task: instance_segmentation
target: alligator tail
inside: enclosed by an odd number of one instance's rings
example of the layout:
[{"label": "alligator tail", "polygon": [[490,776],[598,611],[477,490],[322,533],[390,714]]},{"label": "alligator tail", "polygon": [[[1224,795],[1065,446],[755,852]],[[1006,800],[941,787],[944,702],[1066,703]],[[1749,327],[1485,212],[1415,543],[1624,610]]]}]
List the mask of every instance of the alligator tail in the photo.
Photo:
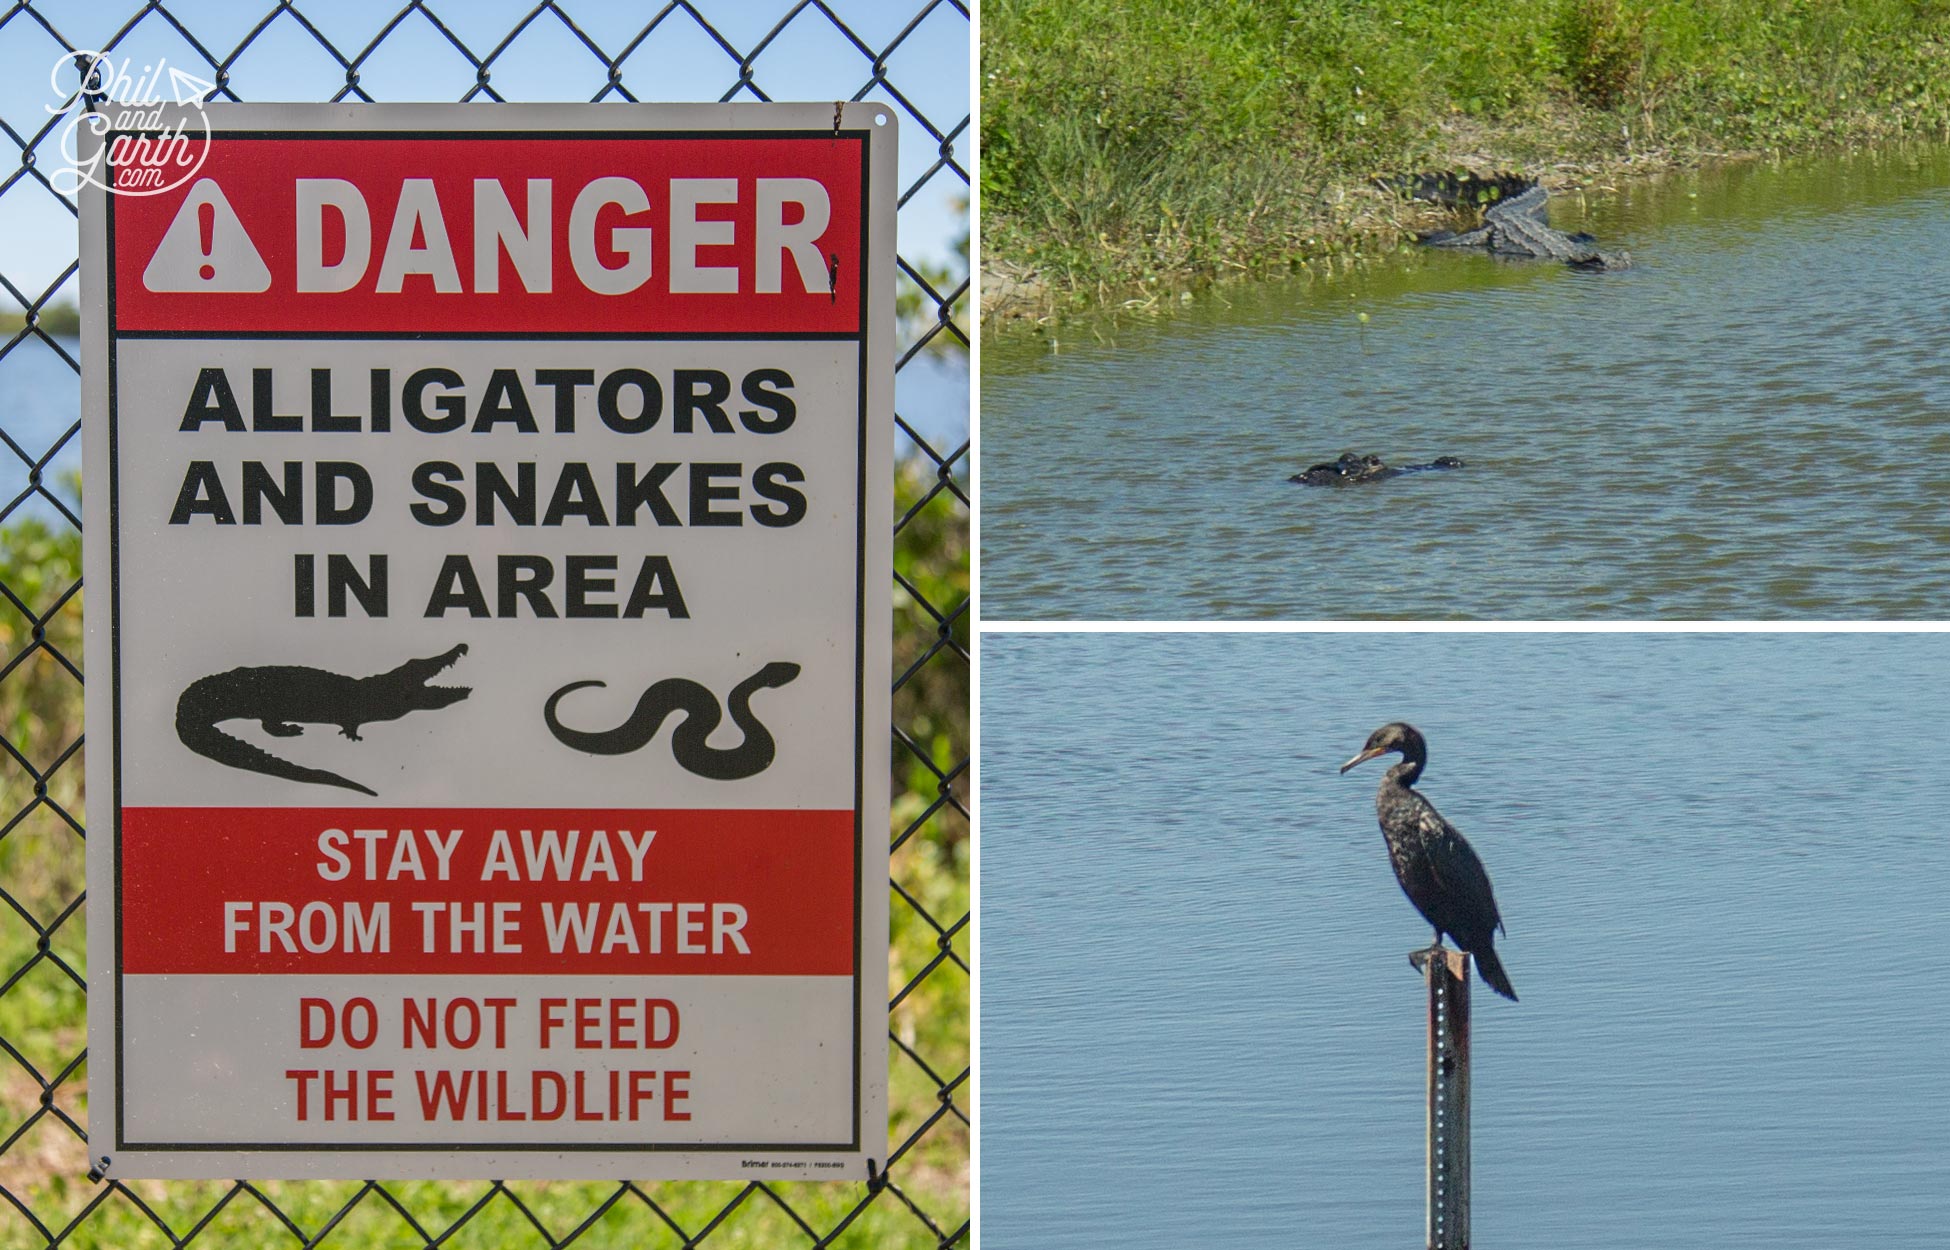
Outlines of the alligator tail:
[{"label": "alligator tail", "polygon": [[1521,174],[1501,173],[1485,176],[1447,171],[1438,171],[1411,175],[1378,176],[1371,180],[1376,187],[1413,199],[1438,203],[1448,206],[1484,208],[1517,196],[1537,185],[1534,179]]},{"label": "alligator tail", "polygon": [[340,787],[376,797],[376,793],[363,785],[328,771],[303,766],[277,757],[248,742],[226,733],[192,714],[186,716],[183,705],[197,689],[194,684],[179,702],[176,727],[179,738],[188,749],[226,766],[255,772],[287,780]]}]

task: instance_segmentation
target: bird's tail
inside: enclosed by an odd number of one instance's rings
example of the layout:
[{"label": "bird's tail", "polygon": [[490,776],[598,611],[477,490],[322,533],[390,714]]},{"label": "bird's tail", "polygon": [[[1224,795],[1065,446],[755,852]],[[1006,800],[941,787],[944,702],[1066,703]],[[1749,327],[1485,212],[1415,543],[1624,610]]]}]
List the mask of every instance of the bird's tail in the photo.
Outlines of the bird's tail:
[{"label": "bird's tail", "polygon": [[1512,1001],[1517,1001],[1518,997],[1498,957],[1492,948],[1486,944],[1481,949],[1473,952],[1478,970],[1482,978],[1495,992]]}]

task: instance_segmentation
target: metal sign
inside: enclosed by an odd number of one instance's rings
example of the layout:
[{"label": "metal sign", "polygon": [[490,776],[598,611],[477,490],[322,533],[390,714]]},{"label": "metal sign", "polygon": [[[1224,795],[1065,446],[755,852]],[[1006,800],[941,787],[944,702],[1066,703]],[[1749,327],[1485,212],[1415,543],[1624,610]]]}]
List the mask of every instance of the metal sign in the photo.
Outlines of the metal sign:
[{"label": "metal sign", "polygon": [[82,197],[89,787],[91,1153],[110,1176],[866,1178],[885,1150],[888,715],[895,123],[885,107],[833,106],[189,106],[104,136]]}]

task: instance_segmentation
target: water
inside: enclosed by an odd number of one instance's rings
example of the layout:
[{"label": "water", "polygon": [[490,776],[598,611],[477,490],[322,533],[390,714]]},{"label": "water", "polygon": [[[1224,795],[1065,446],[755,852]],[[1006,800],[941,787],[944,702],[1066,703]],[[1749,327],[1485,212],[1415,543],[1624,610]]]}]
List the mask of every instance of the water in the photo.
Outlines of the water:
[{"label": "water", "polygon": [[[0,507],[28,492],[33,462],[48,458],[40,479],[50,494],[63,501],[78,517],[80,508],[77,486],[81,466],[80,411],[80,378],[71,365],[38,337],[27,337],[0,359],[0,427],[19,450],[0,443]],[[18,511],[54,521],[60,514],[40,495],[28,495]],[[78,358],[79,340],[68,338],[57,340],[70,357]]]},{"label": "water", "polygon": [[1380,723],[1409,718],[1431,741],[1423,789],[1485,858],[1510,932],[1498,945],[1522,1003],[1474,993],[1474,1241],[1500,1250],[1647,1247],[1922,1250],[1941,1246],[1950,1215],[1950,1017],[1936,993],[1950,857],[1939,727],[1950,684],[1950,635],[1290,634],[1265,635],[988,635],[983,661],[982,984],[983,1245],[990,1247],[1324,1247],[1387,1250],[1422,1244],[1424,992],[1404,956],[1430,936],[1393,882],[1372,811],[1380,763],[1335,775]]},{"label": "water", "polygon": [[[1554,199],[1552,221],[1634,253],[1637,269],[1585,275],[1551,263],[1500,263],[1476,253],[1414,252],[1340,278],[1226,285],[1163,322],[1067,325],[1050,337],[1018,331],[985,339],[983,390],[983,607],[987,619],[1664,618],[1940,618],[1950,613],[1950,520],[1943,488],[1950,430],[1950,150],[1922,149],[1730,167],[1627,187],[1600,205]],[[1458,454],[1470,467],[1343,490],[1290,486],[1286,477],[1348,449],[1407,463]]]}]

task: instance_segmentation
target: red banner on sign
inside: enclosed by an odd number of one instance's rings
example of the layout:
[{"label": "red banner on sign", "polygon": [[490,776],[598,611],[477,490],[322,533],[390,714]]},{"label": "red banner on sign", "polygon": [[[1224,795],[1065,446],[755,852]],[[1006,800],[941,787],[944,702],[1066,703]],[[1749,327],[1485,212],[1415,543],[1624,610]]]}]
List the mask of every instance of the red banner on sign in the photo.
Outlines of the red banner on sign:
[{"label": "red banner on sign", "polygon": [[115,330],[464,333],[858,334],[862,331],[864,138],[854,135],[813,138],[541,135],[531,138],[265,135],[221,132],[188,145],[181,159],[194,173],[166,193],[111,197]]},{"label": "red banner on sign", "polygon": [[854,813],[847,811],[575,810],[141,807],[122,810],[121,970],[127,974],[430,973],[848,976],[854,972]]}]

